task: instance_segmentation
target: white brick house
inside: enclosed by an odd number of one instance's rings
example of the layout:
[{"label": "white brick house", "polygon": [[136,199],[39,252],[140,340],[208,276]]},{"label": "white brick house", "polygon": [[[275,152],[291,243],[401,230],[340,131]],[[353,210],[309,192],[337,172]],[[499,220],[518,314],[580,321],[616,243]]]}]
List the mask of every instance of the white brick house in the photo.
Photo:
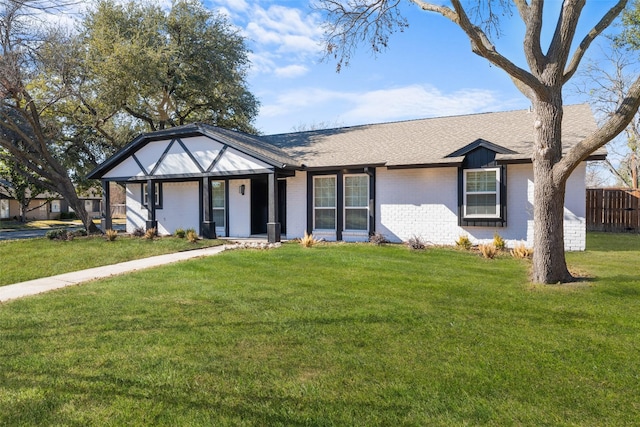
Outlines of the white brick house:
[{"label": "white brick house", "polygon": [[[271,241],[301,237],[305,231],[328,240],[366,241],[371,234],[380,233],[391,241],[400,242],[416,236],[434,244],[451,245],[463,234],[475,242],[490,241],[497,232],[511,245],[520,241],[533,245],[533,194],[535,189],[531,159],[533,114],[523,110],[408,121],[267,136],[254,136],[201,124],[188,125],[141,135],[91,173],[88,177],[101,179],[108,200],[108,181],[125,183],[127,191],[127,229],[157,227],[160,234],[171,234],[178,228],[194,228],[205,236],[245,237],[266,234]],[[583,250],[585,246],[585,163],[572,174],[567,185],[565,204],[565,246],[567,250]],[[563,125],[563,144],[566,150],[597,129],[590,108],[586,105],[565,106]],[[602,159],[606,152],[598,151],[589,160]],[[104,217],[104,228],[110,228],[110,217]]]}]

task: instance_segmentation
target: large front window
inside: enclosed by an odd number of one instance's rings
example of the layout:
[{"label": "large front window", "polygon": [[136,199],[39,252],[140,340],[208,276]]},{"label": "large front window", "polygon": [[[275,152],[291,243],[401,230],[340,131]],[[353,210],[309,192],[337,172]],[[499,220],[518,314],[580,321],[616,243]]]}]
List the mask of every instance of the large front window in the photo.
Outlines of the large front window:
[{"label": "large front window", "polygon": [[363,174],[361,175],[345,175],[344,180],[344,226],[345,230],[368,230],[369,220],[369,214],[368,210],[369,202],[369,179],[368,175]]},{"label": "large front window", "polygon": [[211,184],[212,215],[212,219],[215,223],[216,227],[225,227],[225,198],[225,181],[212,181]]},{"label": "large front window", "polygon": [[336,230],[336,175],[331,176],[318,176],[314,177],[314,193],[313,197],[314,203],[314,229],[325,230]]},{"label": "large front window", "polygon": [[500,196],[499,192],[500,186],[500,176],[499,169],[472,169],[464,171],[464,216],[467,218],[490,218],[499,217],[500,213]]}]

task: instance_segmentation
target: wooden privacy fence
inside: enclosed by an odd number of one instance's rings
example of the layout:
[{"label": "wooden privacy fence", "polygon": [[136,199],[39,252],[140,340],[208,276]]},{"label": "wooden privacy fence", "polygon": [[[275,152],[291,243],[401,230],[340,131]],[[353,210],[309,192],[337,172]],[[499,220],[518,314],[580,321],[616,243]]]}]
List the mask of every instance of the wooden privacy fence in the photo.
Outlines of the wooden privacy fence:
[{"label": "wooden privacy fence", "polygon": [[631,232],[640,232],[640,190],[620,189],[587,189],[586,198],[586,218],[588,231]]}]

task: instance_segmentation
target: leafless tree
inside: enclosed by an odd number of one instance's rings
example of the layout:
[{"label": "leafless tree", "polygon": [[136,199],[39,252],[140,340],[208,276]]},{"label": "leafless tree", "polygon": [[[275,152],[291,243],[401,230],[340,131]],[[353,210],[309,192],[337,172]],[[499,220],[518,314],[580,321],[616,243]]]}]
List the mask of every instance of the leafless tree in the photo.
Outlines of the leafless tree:
[{"label": "leafless tree", "polygon": [[[619,105],[596,131],[563,154],[561,131],[563,112],[562,90],[575,74],[592,42],[621,14],[627,4],[626,0],[615,1],[594,26],[584,35],[577,34],[577,25],[587,0],[566,0],[562,3],[554,31],[545,51],[542,42],[543,12],[544,0],[523,0],[469,1],[465,6],[461,0],[451,0],[447,3],[418,0],[409,0],[427,13],[437,14],[458,26],[471,42],[471,50],[508,74],[516,86],[531,102],[534,111],[532,123],[533,140],[532,157],[536,190],[534,197],[534,236],[533,281],[541,283],[555,283],[573,280],[565,261],[563,221],[566,181],[577,166],[592,153],[622,132],[633,118],[640,104],[640,77],[634,80]],[[326,15],[326,52],[337,60],[338,69],[348,62],[356,46],[362,43],[377,51],[387,47],[390,33],[404,30],[408,23],[397,8],[401,0],[318,0],[317,8]],[[513,5],[525,28],[522,44],[527,66],[519,66],[511,59],[502,54],[491,38],[491,30],[500,19],[507,19],[511,14],[500,15],[509,5]],[[484,14],[477,14],[478,6]]]}]

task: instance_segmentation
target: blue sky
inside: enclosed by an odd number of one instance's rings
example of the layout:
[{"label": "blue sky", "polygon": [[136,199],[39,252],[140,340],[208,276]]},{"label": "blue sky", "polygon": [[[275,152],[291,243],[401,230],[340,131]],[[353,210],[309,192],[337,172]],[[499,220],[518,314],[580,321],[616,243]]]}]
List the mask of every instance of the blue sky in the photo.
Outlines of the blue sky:
[{"label": "blue sky", "polygon": [[[354,55],[349,66],[336,73],[334,61],[321,61],[322,17],[310,9],[308,1],[286,0],[206,0],[206,5],[227,15],[232,23],[240,29],[247,39],[252,63],[249,79],[250,89],[260,100],[261,108],[255,124],[261,132],[267,134],[289,132],[302,126],[329,125],[333,127],[450,115],[528,108],[529,102],[514,86],[507,74],[471,52],[469,42],[460,29],[441,16],[423,11],[408,2],[402,7],[410,28],[392,36],[389,48],[375,57],[363,44]],[[524,64],[521,46],[522,27],[516,10],[512,16],[502,22],[502,36],[494,41],[498,50],[520,65]],[[595,1],[587,5],[580,22],[579,38],[587,32],[612,4],[607,1]],[[561,1],[547,1],[548,16],[543,38],[550,39]],[[567,104],[584,101],[567,90],[565,97]]]}]

